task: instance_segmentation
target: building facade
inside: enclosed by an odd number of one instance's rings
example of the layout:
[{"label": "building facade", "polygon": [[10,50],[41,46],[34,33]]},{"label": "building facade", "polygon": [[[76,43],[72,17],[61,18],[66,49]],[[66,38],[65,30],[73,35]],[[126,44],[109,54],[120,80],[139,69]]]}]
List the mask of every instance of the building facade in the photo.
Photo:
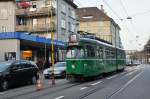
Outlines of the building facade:
[{"label": "building facade", "polygon": [[115,21],[107,15],[104,11],[103,7],[102,5],[101,9],[96,8],[98,7],[94,7],[78,8],[76,11],[78,16],[79,24],[79,31],[83,31],[94,34],[97,37],[106,41],[110,42],[111,44],[120,48],[122,48],[122,44],[121,42],[119,33],[120,29],[119,25],[115,23]]},{"label": "building facade", "polygon": [[74,32],[72,33],[77,33],[76,25],[77,21],[76,17],[75,10],[77,7],[71,0],[30,0],[29,5],[28,7],[20,7],[21,3],[20,4],[20,0],[17,0],[16,5],[17,9],[16,10],[16,31],[21,32],[27,32],[32,34],[37,35],[44,37],[51,38],[51,32],[54,32],[55,34],[55,39],[62,41],[67,42],[67,40],[69,33]]},{"label": "building facade", "polygon": [[[10,60],[14,59],[18,60],[20,59],[24,59],[23,53],[28,51],[32,53],[32,57],[29,58],[36,62],[39,60],[44,62],[47,61],[51,61],[51,33],[53,32],[55,35],[55,43],[54,41],[55,47],[55,60],[58,61],[64,61],[65,59],[65,51],[66,43],[64,42],[67,42],[69,33],[76,33],[77,30],[75,28],[76,23],[76,19],[75,10],[77,7],[73,2],[72,0],[1,0],[0,3],[0,32],[1,36],[0,39],[0,43],[2,46],[2,48],[0,48],[0,61]],[[8,56],[12,56],[10,58],[6,57]],[[59,45],[59,42],[61,42],[61,45]],[[26,37],[22,39],[23,36]],[[8,44],[12,45],[14,46],[8,46],[10,45]],[[60,9],[64,9],[63,11]]]},{"label": "building facade", "polygon": [[33,35],[39,35],[37,36],[51,38],[51,32],[56,32],[56,4],[55,0],[31,0],[28,2],[24,2],[21,0],[17,0],[16,3],[16,31],[19,32],[27,32],[32,34]]},{"label": "building facade", "polygon": [[0,3],[0,32],[14,32],[15,30],[15,4],[16,3],[12,2],[12,0],[1,0]]},{"label": "building facade", "polygon": [[57,0],[57,7],[58,5],[57,10],[57,25],[58,23],[57,27],[58,37],[59,40],[67,42],[68,41],[68,37],[70,33],[77,33],[78,29],[78,23],[76,14],[75,10],[77,9],[77,4],[76,6],[73,2],[73,0]]}]

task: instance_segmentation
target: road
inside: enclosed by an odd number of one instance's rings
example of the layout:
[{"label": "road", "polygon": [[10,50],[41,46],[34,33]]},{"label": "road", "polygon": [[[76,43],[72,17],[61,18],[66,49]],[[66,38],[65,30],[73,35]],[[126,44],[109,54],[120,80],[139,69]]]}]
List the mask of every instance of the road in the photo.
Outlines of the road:
[{"label": "road", "polygon": [[111,74],[111,75],[97,79],[97,80],[85,82],[83,83],[71,83],[67,81],[64,79],[57,79],[56,81],[56,85],[54,86],[52,86],[50,80],[45,80],[44,83],[43,90],[39,91],[36,90],[36,86],[26,86],[18,88],[11,89],[5,92],[1,92],[0,95],[0,99],[149,99],[150,95],[150,85],[149,87],[150,81],[150,65],[138,65],[140,66],[127,67],[124,72]]}]

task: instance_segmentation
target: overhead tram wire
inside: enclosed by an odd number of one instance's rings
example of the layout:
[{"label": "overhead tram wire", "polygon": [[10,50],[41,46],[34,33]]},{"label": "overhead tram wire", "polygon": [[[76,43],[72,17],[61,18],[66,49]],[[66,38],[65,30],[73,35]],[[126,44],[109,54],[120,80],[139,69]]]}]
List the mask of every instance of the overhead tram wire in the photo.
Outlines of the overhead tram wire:
[{"label": "overhead tram wire", "polygon": [[150,10],[146,10],[148,11],[137,13],[133,14],[132,17],[134,17],[146,14],[150,13]]},{"label": "overhead tram wire", "polygon": [[[120,20],[122,24],[126,29],[129,34],[130,32],[130,30],[127,26],[123,21],[124,19],[121,18],[113,9],[106,1],[107,0],[103,0],[103,1],[106,5],[108,8],[109,6],[109,8],[113,13],[116,17],[117,15],[118,20]],[[126,19],[127,19],[127,18],[126,17]]]},{"label": "overhead tram wire", "polygon": [[124,26],[125,26],[128,31],[129,33],[130,31],[128,27],[127,27],[123,21],[124,19],[121,18],[116,12],[117,11],[114,11],[112,7],[105,1],[107,0],[103,0],[103,1],[106,5],[108,8],[109,6],[109,8],[118,19],[116,20],[120,20]]},{"label": "overhead tram wire", "polygon": [[[123,0],[120,0],[120,3],[125,13],[127,18],[125,19],[129,18],[131,19],[133,18],[129,17],[129,15],[123,2],[121,1]],[[132,23],[132,20],[130,20],[130,23]],[[126,27],[128,30],[129,31],[130,31],[127,27],[126,25]],[[125,23],[124,22],[124,24],[125,24]],[[133,26],[132,25],[132,27],[133,27]]]},{"label": "overhead tram wire", "polygon": [[[124,11],[127,17],[129,18],[129,15],[122,1],[123,0],[120,0],[120,4],[121,4]],[[138,33],[135,28],[135,26],[132,22],[132,21],[131,19],[130,21],[131,25],[133,30],[137,33]],[[130,18],[132,19],[132,17]]]},{"label": "overhead tram wire", "polygon": [[76,3],[81,7],[83,7],[83,5],[76,0],[75,0],[75,4]]},{"label": "overhead tram wire", "polygon": [[[132,17],[129,17],[129,15],[122,1],[123,0],[120,0],[120,4],[121,4],[124,11],[127,17],[128,18],[132,19]],[[137,29],[134,29],[134,27],[131,19],[130,22],[134,31],[135,30]]]},{"label": "overhead tram wire", "polygon": [[127,17],[129,17],[129,15],[122,1],[123,0],[120,0],[120,4],[121,4],[124,11]]},{"label": "overhead tram wire", "polygon": [[115,16],[116,14],[117,18],[121,20],[122,19],[112,8],[106,1],[107,0],[103,0],[103,1],[109,8],[114,14]]},{"label": "overhead tram wire", "polygon": [[[122,1],[123,0],[120,0],[120,4],[121,4],[124,11],[127,17],[128,18],[132,19],[132,17],[129,17],[129,15]],[[132,28],[137,34],[136,28],[135,30],[135,26],[132,22],[132,20],[130,20],[131,26],[132,24]]]}]

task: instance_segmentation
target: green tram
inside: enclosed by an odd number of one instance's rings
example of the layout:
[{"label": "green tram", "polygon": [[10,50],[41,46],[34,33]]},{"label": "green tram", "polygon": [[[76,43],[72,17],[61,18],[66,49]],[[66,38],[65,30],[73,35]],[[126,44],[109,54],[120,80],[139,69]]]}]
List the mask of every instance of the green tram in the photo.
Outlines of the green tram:
[{"label": "green tram", "polygon": [[[67,80],[73,81],[82,80],[85,78],[91,78],[95,77],[104,73],[107,73],[115,71],[119,71],[124,70],[125,66],[125,52],[123,49],[117,48],[113,46],[110,44],[102,42],[103,41],[87,38],[81,38],[77,40],[74,40],[72,43],[70,39],[68,45],[67,49],[67,53],[66,64],[67,64],[66,71]],[[76,39],[78,38],[74,36]]]}]

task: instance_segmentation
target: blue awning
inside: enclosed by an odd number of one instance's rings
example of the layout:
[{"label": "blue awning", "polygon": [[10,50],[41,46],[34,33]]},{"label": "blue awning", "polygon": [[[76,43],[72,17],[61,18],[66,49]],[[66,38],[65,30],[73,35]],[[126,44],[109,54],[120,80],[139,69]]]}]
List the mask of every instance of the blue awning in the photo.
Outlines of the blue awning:
[{"label": "blue awning", "polygon": [[[4,33],[0,33],[0,40],[3,39],[16,39],[30,41],[39,43],[48,44],[52,44],[52,40],[50,39],[49,39],[42,37],[31,35],[29,35],[23,32],[8,32]],[[61,41],[55,40],[54,41],[54,45],[64,47],[66,47],[66,43]]]}]

